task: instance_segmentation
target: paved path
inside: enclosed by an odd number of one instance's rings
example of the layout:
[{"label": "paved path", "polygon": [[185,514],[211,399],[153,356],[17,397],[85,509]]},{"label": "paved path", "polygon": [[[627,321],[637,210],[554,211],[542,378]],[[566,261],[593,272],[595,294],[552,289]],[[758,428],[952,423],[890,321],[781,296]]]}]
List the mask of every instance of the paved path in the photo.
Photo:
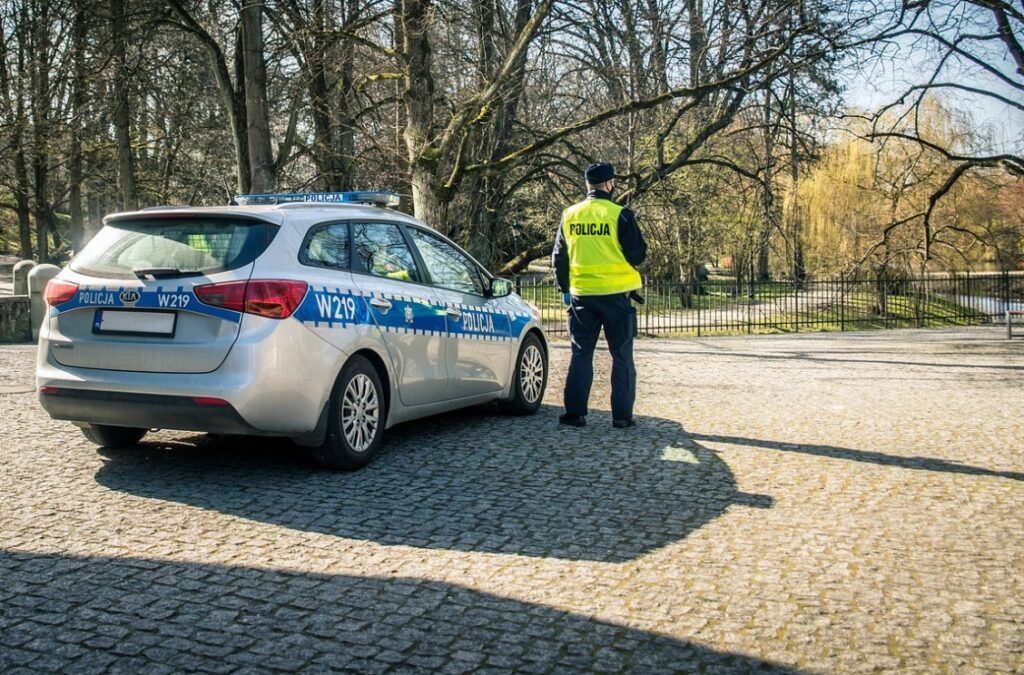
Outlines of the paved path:
[{"label": "paved path", "polygon": [[555,424],[568,346],[560,341],[552,349],[553,380],[543,412],[525,420],[472,411],[394,428],[378,461],[356,475],[320,472],[294,447],[274,441],[219,441],[188,433],[158,433],[130,451],[95,450],[70,424],[50,422],[34,403],[30,346],[0,348],[0,651],[0,672],[332,671],[385,672],[874,672],[983,673],[1024,671],[1024,340],[1007,341],[996,327],[965,330],[641,341],[637,347],[640,425],[630,430],[611,429],[603,370],[588,427],[576,431]]}]

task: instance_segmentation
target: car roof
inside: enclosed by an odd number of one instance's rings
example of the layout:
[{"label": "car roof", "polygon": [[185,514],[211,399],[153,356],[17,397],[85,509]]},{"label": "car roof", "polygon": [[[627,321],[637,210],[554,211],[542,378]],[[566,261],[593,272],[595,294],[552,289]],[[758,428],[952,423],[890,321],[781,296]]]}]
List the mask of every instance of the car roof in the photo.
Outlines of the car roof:
[{"label": "car roof", "polygon": [[[333,202],[293,201],[275,204],[208,206],[160,206],[147,208],[136,211],[114,213],[104,217],[103,223],[134,220],[156,220],[195,215],[234,216],[259,220],[283,227],[302,229],[324,222],[359,219],[369,221],[396,221],[426,229],[443,237],[440,232],[411,215],[389,208],[359,202],[345,203]],[[471,259],[490,276],[491,272],[471,255]]]},{"label": "car roof", "polygon": [[304,227],[325,221],[358,219],[399,221],[433,230],[430,226],[407,214],[396,210],[363,204],[318,203],[308,202],[289,202],[275,205],[220,206],[207,207],[185,206],[167,206],[153,207],[135,211],[110,214],[104,218],[103,223],[131,220],[152,220],[197,215],[224,216],[237,216],[260,220],[281,226],[291,226]]}]

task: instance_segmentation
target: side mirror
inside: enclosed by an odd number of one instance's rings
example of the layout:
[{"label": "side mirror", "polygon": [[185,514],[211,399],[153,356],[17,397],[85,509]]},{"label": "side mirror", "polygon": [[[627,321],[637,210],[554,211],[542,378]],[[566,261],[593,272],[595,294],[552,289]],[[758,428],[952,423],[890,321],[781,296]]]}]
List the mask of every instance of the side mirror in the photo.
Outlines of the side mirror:
[{"label": "side mirror", "polygon": [[513,293],[514,287],[512,282],[506,279],[498,278],[492,278],[490,282],[490,296],[496,298],[505,297]]}]

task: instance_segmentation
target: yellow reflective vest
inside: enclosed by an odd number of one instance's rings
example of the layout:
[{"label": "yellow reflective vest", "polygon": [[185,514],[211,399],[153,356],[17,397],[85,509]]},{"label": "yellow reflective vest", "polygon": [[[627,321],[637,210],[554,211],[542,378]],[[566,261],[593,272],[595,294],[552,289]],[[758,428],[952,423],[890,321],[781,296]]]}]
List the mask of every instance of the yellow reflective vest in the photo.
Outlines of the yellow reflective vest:
[{"label": "yellow reflective vest", "polygon": [[577,296],[602,295],[628,292],[642,287],[642,280],[638,272],[626,261],[618,236],[618,219],[623,207],[609,200],[589,198],[566,209],[563,213],[561,225],[563,239],[568,249],[570,293]]}]

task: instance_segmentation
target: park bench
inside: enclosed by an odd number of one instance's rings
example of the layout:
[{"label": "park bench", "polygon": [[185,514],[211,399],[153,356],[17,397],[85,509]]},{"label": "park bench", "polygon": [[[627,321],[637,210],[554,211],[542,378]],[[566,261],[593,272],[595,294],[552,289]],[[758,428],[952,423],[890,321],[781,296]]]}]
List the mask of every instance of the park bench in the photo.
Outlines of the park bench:
[{"label": "park bench", "polygon": [[1006,323],[1007,333],[1007,339],[1012,339],[1012,328],[1013,324],[1012,317],[1017,316],[1024,316],[1024,310],[1007,310],[1005,319]]}]

